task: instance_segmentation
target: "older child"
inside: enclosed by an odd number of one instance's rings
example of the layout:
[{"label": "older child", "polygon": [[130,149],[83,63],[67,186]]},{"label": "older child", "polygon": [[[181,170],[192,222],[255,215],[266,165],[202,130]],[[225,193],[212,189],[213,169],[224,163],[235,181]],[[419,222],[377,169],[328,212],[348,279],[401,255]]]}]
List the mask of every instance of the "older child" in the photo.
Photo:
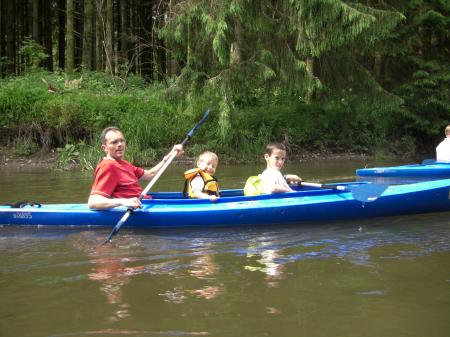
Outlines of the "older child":
[{"label": "older child", "polygon": [[280,193],[293,191],[288,184],[298,184],[302,179],[296,175],[291,174],[283,176],[280,171],[283,167],[286,159],[286,150],[284,145],[280,143],[269,143],[266,148],[266,151],[263,158],[266,160],[267,166],[266,170],[264,170],[260,176],[262,187],[264,193]]},{"label": "older child", "polygon": [[185,182],[184,195],[191,198],[208,199],[213,202],[216,201],[219,196],[219,192],[218,181],[214,176],[218,163],[218,157],[215,153],[208,151],[201,153],[197,162],[197,168],[195,168],[185,172]]}]

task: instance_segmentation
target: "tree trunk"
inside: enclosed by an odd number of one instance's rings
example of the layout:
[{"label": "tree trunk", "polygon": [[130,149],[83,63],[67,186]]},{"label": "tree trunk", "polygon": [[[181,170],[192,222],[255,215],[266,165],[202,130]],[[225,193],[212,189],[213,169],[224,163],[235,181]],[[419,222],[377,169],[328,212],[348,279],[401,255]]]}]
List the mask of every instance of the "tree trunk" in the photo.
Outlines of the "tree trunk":
[{"label": "tree trunk", "polygon": [[159,81],[164,80],[167,75],[167,57],[166,52],[165,41],[159,38],[157,30],[165,25],[164,19],[167,15],[168,5],[165,1],[162,4],[157,6],[157,11],[155,16],[156,18],[156,22],[155,27],[152,31],[152,36],[154,36],[153,41],[155,45],[156,49],[155,67],[157,70],[157,78]]},{"label": "tree trunk", "polygon": [[[5,20],[6,14],[5,16],[6,11],[4,3],[4,1],[0,0],[0,61],[5,55]],[[4,77],[3,76],[3,66],[0,62],[0,78]]]},{"label": "tree trunk", "polygon": [[73,23],[74,31],[73,35],[74,39],[74,68],[80,68],[82,61],[82,52],[83,46],[82,48],[83,30],[83,0],[74,0],[73,3],[74,4],[73,11]]},{"label": "tree trunk", "polygon": [[[167,49],[166,54],[167,72],[167,76],[170,77],[175,74],[179,71],[177,63],[173,56],[171,51]],[[169,21],[170,20],[171,20],[173,15],[172,10],[173,6],[175,5],[174,0],[169,0],[167,16]]]},{"label": "tree trunk", "polygon": [[65,45],[66,23],[66,0],[58,0],[58,29],[59,33],[58,38],[58,65],[60,69],[64,69],[65,67]]},{"label": "tree trunk", "polygon": [[139,42],[142,47],[141,60],[140,64],[143,76],[149,79],[153,79],[153,51],[151,37],[150,33],[152,30],[153,22],[152,3],[148,4],[143,4],[140,10],[140,20],[139,24],[140,28],[140,37]]},{"label": "tree trunk", "polygon": [[15,74],[17,69],[16,68],[17,63],[16,56],[16,43],[15,39],[16,35],[16,24],[15,19],[16,15],[15,10],[15,4],[11,1],[6,1],[6,55],[9,62],[7,67],[8,71],[8,74]]},{"label": "tree trunk", "polygon": [[52,13],[50,1],[43,1],[43,7],[42,34],[43,44],[46,52],[48,56],[45,60],[44,63],[48,71],[53,71],[53,57],[52,52],[53,54],[52,29]]},{"label": "tree trunk", "polygon": [[27,0],[26,8],[27,12],[27,36],[32,36],[33,28],[33,12],[34,0]]},{"label": "tree trunk", "polygon": [[103,50],[104,32],[104,21],[103,0],[96,0],[95,4],[96,8],[95,24],[96,44],[95,48],[96,52],[95,51],[96,56],[95,61],[95,70],[103,70],[104,66]]},{"label": "tree trunk", "polygon": [[32,36],[33,40],[37,43],[40,43],[39,24],[40,20],[39,15],[39,2],[41,1],[36,0],[34,1],[33,2],[33,10],[32,17],[33,27]]},{"label": "tree trunk", "polygon": [[127,0],[121,0],[120,3],[120,16],[121,20],[120,39],[120,63],[123,64],[127,64],[128,60],[128,40],[129,18],[129,5]]},{"label": "tree trunk", "polygon": [[311,102],[312,98],[313,98],[314,90],[312,86],[314,79],[314,58],[310,57],[306,59],[306,69],[308,81],[308,88],[305,97],[306,102]]},{"label": "tree trunk", "polygon": [[236,22],[235,24],[235,28],[234,41],[233,40],[230,46],[230,64],[231,66],[235,66],[240,64],[242,60],[242,51],[241,47],[242,43],[242,30],[243,30],[240,22]]},{"label": "tree trunk", "polygon": [[74,68],[74,0],[67,0],[66,5],[66,39],[65,37],[66,45],[65,72],[69,74],[73,72]]},{"label": "tree trunk", "polygon": [[132,61],[130,66],[130,70],[137,74],[140,74],[139,64],[140,60],[140,48],[137,37],[139,36],[139,12],[138,8],[132,0],[132,4],[130,10],[130,34],[132,34],[132,44],[129,49],[133,50],[132,55],[128,56]]},{"label": "tree trunk", "polygon": [[93,0],[84,0],[84,14],[83,37],[82,62],[82,70],[92,70],[92,54],[93,32],[93,21],[94,13]]},{"label": "tree trunk", "polygon": [[381,76],[382,60],[382,56],[380,52],[375,52],[374,55],[373,74],[374,78],[378,81],[379,81]]},{"label": "tree trunk", "polygon": [[106,64],[106,71],[112,75],[113,75],[114,67],[113,43],[113,38],[112,40],[114,30],[113,15],[113,0],[106,0],[106,9],[105,42]]}]

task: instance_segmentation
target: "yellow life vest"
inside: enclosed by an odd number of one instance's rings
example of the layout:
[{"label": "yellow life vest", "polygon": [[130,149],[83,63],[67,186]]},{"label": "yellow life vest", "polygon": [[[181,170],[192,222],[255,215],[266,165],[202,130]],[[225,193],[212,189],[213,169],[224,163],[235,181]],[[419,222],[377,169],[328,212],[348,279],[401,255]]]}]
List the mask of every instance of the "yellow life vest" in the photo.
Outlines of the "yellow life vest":
[{"label": "yellow life vest", "polygon": [[183,194],[186,197],[194,198],[195,196],[192,190],[191,186],[191,182],[197,175],[201,176],[204,182],[204,186],[201,192],[211,195],[220,196],[219,191],[218,180],[213,176],[209,174],[198,168],[193,169],[189,170],[184,173],[185,178],[185,182]]},{"label": "yellow life vest", "polygon": [[252,196],[257,195],[264,194],[264,190],[262,181],[261,180],[260,176],[252,176],[247,179],[247,180],[244,187],[244,195],[247,196]]}]

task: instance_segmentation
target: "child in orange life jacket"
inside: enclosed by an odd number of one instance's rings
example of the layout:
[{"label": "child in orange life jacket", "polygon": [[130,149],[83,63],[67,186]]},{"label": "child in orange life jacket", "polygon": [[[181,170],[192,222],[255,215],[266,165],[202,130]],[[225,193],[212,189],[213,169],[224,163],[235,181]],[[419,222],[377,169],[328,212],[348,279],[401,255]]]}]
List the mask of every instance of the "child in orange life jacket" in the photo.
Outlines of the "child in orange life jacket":
[{"label": "child in orange life jacket", "polygon": [[214,176],[218,163],[218,157],[215,153],[208,151],[201,153],[197,162],[197,168],[192,169],[185,172],[185,182],[184,195],[191,198],[208,199],[213,202],[215,202],[219,196],[219,192],[218,181]]}]

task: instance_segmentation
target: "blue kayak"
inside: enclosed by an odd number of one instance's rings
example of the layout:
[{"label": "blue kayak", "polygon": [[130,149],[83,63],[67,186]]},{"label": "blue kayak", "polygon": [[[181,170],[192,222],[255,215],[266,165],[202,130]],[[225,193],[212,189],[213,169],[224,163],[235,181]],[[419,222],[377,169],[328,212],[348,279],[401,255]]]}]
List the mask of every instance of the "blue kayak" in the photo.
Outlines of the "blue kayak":
[{"label": "blue kayak", "polygon": [[356,175],[360,177],[406,177],[429,178],[450,178],[450,162],[437,162],[429,160],[425,160],[423,164],[417,164],[397,166],[389,167],[379,167],[359,169],[356,170]]},{"label": "blue kayak", "polygon": [[[186,199],[179,192],[151,193],[153,199],[144,201],[142,208],[133,212],[123,227],[148,228],[203,227],[224,226],[258,225],[323,221],[374,217],[429,212],[450,211],[450,179],[411,184],[390,186],[379,189],[369,183],[349,183],[339,184],[338,189],[321,185],[323,188],[299,187],[297,191],[279,194],[252,196],[243,196],[242,190],[230,190],[224,191],[221,198],[215,203],[208,200]],[[90,210],[86,204],[43,204],[38,207],[29,205],[22,208],[13,208],[9,206],[0,206],[0,225],[36,225],[97,226],[113,227],[127,210],[123,207],[106,210]],[[360,195],[367,199],[366,203],[361,199]]]}]

